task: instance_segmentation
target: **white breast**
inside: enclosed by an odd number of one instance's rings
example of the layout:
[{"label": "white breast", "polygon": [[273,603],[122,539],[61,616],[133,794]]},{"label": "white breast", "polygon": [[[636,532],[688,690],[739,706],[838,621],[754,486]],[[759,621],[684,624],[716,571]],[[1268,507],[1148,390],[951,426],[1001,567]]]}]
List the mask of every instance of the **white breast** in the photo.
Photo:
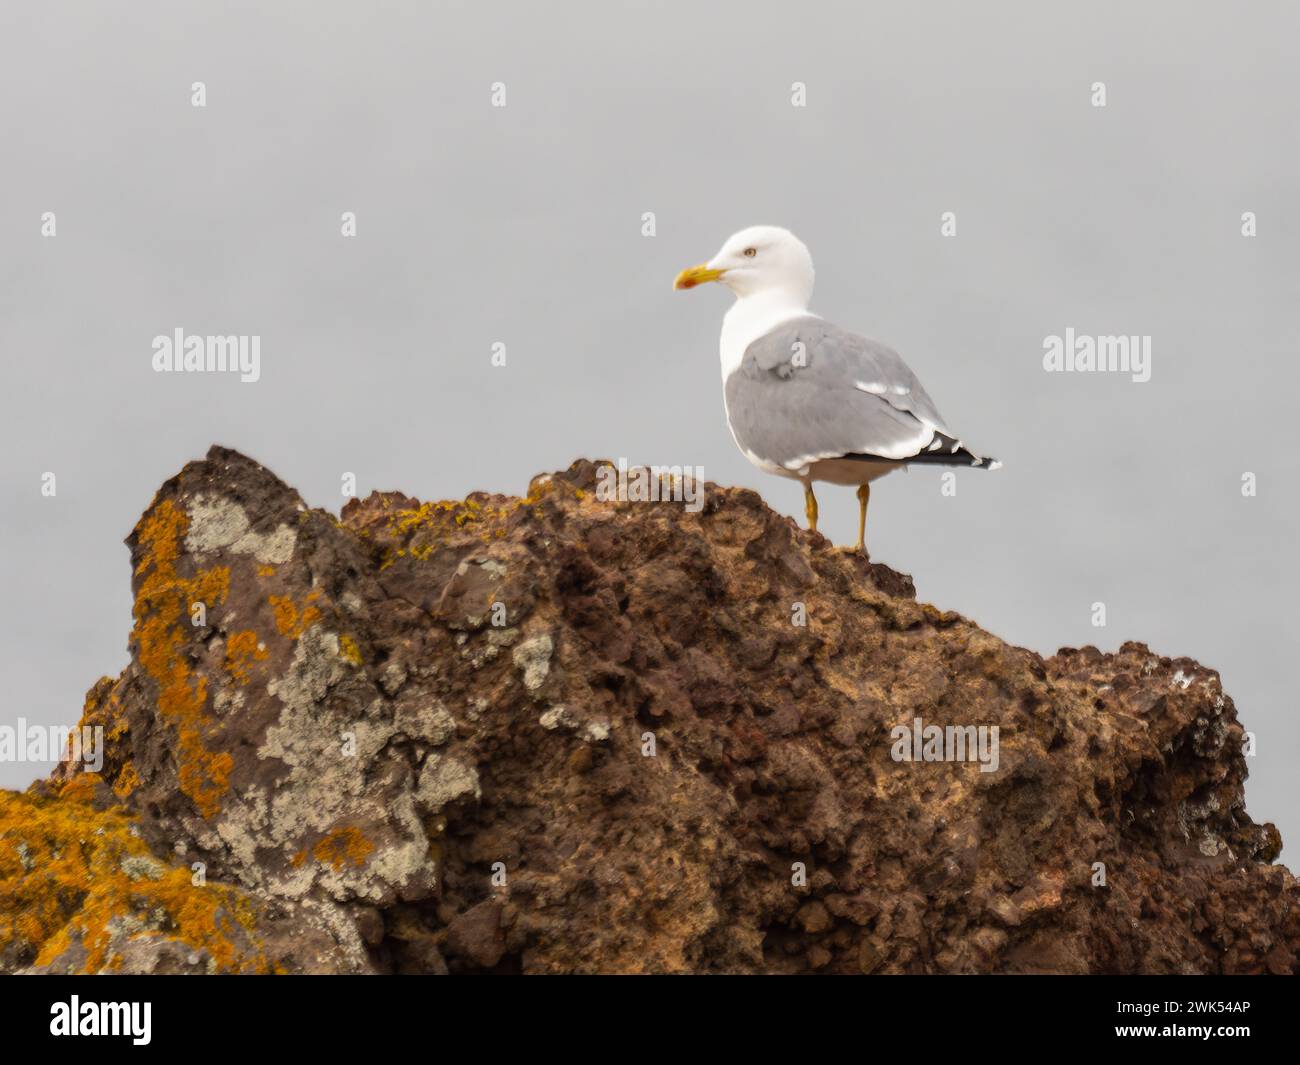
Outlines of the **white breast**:
[{"label": "white breast", "polygon": [[738,447],[752,464],[768,473],[791,477],[798,475],[758,456],[742,447],[731,424],[730,413],[726,403],[726,383],[731,374],[738,370],[748,347],[756,340],[790,319],[801,317],[815,317],[798,301],[754,295],[737,299],[725,316],[720,338],[720,356],[724,406],[729,429]]}]

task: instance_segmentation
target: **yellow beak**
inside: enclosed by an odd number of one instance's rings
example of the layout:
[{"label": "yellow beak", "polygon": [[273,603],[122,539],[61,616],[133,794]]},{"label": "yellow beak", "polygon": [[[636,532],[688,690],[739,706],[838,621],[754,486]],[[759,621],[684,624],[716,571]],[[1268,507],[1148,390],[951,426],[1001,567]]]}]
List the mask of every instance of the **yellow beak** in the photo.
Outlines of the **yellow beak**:
[{"label": "yellow beak", "polygon": [[722,277],[725,271],[710,268],[702,264],[683,269],[677,276],[673,286],[675,290],[683,290],[692,288],[702,283],[716,281]]}]

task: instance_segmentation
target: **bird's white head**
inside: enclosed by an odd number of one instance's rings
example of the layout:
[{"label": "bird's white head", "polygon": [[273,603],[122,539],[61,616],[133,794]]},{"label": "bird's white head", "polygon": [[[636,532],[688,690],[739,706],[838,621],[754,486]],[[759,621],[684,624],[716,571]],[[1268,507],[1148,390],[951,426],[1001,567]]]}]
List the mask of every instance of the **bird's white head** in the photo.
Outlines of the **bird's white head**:
[{"label": "bird's white head", "polygon": [[674,281],[674,289],[689,289],[707,281],[718,281],[730,289],[740,299],[756,296],[800,308],[806,308],[811,298],[814,281],[812,258],[806,246],[790,231],[780,227],[762,225],[749,227],[731,236],[709,262],[683,270]]}]

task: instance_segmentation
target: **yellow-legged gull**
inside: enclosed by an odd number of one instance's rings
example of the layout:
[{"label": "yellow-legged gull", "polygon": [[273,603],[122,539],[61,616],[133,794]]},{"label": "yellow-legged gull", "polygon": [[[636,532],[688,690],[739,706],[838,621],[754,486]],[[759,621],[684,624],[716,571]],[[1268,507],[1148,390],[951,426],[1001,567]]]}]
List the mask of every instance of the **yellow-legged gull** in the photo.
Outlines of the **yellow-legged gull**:
[{"label": "yellow-legged gull", "polygon": [[809,527],[816,532],[818,514],[813,481],[858,486],[860,516],[857,549],[865,554],[865,525],[870,482],[902,466],[918,463],[996,468],[1000,463],[971,451],[948,428],[920,382],[898,354],[883,345],[833,325],[808,310],[815,276],[811,256],[805,245],[787,229],[756,225],[732,235],[710,262],[681,271],[673,286],[684,290],[709,281],[720,281],[738,297],[724,318],[720,349],[727,419],[735,441],[750,462],[762,470],[803,482]]}]

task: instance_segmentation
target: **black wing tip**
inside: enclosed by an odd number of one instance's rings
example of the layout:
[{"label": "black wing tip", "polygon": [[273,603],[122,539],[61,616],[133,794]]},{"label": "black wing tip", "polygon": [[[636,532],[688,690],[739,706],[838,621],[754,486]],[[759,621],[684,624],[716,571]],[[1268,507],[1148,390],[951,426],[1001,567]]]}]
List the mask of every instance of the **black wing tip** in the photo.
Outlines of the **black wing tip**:
[{"label": "black wing tip", "polygon": [[999,469],[1003,464],[993,457],[976,455],[956,439],[944,433],[936,431],[928,448],[914,455],[895,459],[863,453],[848,454],[843,457],[861,461],[898,463],[905,465],[917,464]]},{"label": "black wing tip", "polygon": [[976,455],[964,450],[953,453],[949,452],[922,453],[899,461],[905,464],[957,466],[979,468],[987,466],[993,468],[1002,465],[995,460]]}]

